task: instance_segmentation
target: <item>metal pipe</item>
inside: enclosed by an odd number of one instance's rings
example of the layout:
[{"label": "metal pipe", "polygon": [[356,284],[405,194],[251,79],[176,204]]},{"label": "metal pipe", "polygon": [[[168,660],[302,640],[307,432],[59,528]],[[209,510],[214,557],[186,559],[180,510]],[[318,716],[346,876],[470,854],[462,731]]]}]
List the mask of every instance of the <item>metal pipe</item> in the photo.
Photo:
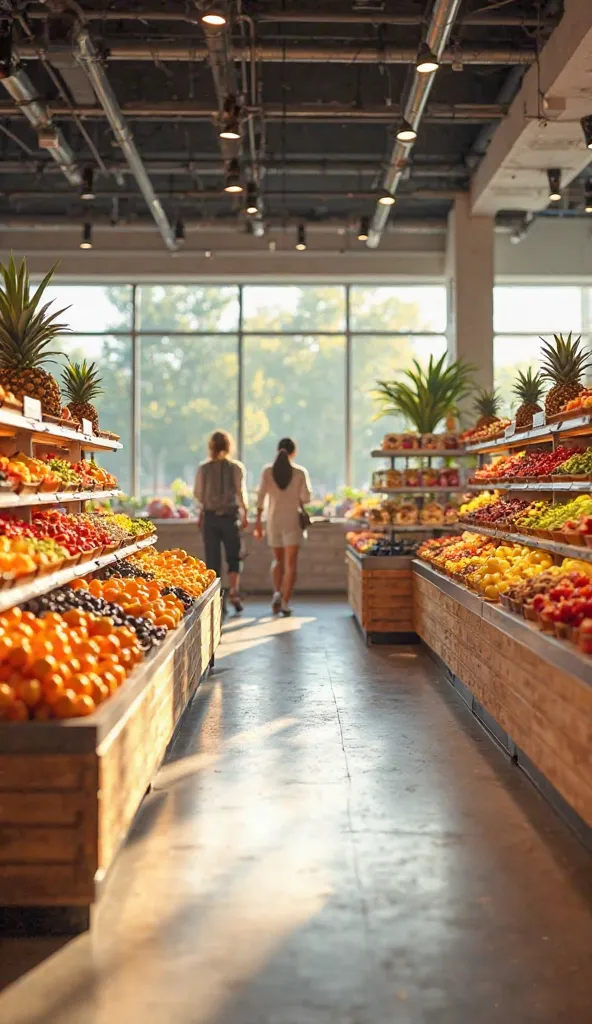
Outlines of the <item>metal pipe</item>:
[{"label": "metal pipe", "polygon": [[17,105],[19,110],[37,131],[41,129],[52,129],[55,133],[56,144],[47,151],[71,185],[76,186],[80,185],[82,178],[81,171],[77,164],[72,150],[66,141],[61,130],[53,125],[52,119],[45,104],[39,97],[27,74],[21,69],[0,80]]},{"label": "metal pipe", "polygon": [[[461,0],[436,0],[426,36],[426,44],[435,56],[440,60],[461,5]],[[405,106],[404,118],[417,132],[436,74],[422,74],[416,70]],[[389,167],[383,179],[383,187],[394,196],[409,163],[409,155],[415,142],[406,143],[396,140],[393,148]],[[389,218],[391,207],[383,205],[377,202],[366,244],[368,248],[378,248],[384,228]]]},{"label": "metal pipe", "polygon": [[[338,103],[321,103],[285,107],[270,104],[256,105],[246,105],[244,109],[247,115],[260,115],[268,120],[324,122],[338,121],[384,123],[391,123],[401,116],[401,105],[357,107]],[[129,103],[121,105],[122,114],[128,119],[147,120],[175,120],[210,121],[216,118],[218,110],[207,104],[185,103],[146,103]],[[428,107],[423,119],[424,123],[455,124],[488,123],[503,118],[507,108],[501,103],[491,104],[433,104]],[[52,117],[68,120],[76,116],[87,119],[103,119],[106,115],[102,107],[78,105],[72,108],[51,102],[46,108]],[[19,118],[19,111],[12,106],[0,104],[0,118]]]},{"label": "metal pipe", "polygon": [[176,251],[178,247],[173,231],[166,214],[154,190],[134,141],[132,134],[124,119],[116,97],[102,67],[96,50],[87,29],[81,26],[75,31],[75,41],[76,55],[85,71],[104,110],[113,132],[142,193],[152,216],[158,227],[166,247],[171,251]]},{"label": "metal pipe", "polygon": [[[70,232],[79,235],[79,225],[64,220],[46,216],[28,217],[8,217],[0,214],[0,230],[27,231]],[[445,234],[447,229],[447,221],[438,219],[399,219],[388,225],[387,234],[418,235],[435,235]],[[102,216],[97,215],[93,220],[93,234],[105,232],[114,232],[118,234],[128,234],[132,232],[152,232],[155,226],[147,220],[139,221],[132,219],[113,224],[106,215]],[[184,220],[185,233],[205,233],[209,231],[237,233],[237,224],[235,216],[224,219],[196,220]],[[347,219],[334,217],[321,222],[307,222],[307,233],[313,234],[334,231],[338,228],[351,229],[357,228],[357,223],[350,223]],[[285,218],[272,218],[267,221],[269,227],[278,231],[292,233],[292,226],[287,227]],[[123,248],[120,253],[127,251]]]},{"label": "metal pipe", "polygon": [[[417,49],[409,47],[396,47],[388,44],[383,47],[350,45],[346,46],[309,46],[260,43],[257,47],[257,56],[259,60],[272,63],[335,63],[352,65],[363,64],[404,64],[415,63]],[[105,42],[108,62],[131,61],[164,62],[168,61],[189,62],[203,62],[209,58],[208,46],[191,46],[174,43],[159,43],[149,44],[138,42],[123,43],[114,40]],[[487,47],[467,43],[459,50],[443,50],[439,60],[443,64],[456,64],[497,65],[532,64],[536,57],[534,48]],[[21,60],[38,59],[36,48],[27,43],[20,43],[15,48]],[[241,60],[242,47],[238,46],[234,48],[234,60]],[[49,57],[56,48],[52,47],[48,51]],[[249,53],[248,46],[245,53],[248,59]]]},{"label": "metal pipe", "polygon": [[[361,13],[355,14],[335,12],[312,12],[288,13],[282,10],[272,10],[256,13],[255,18],[256,22],[281,23],[371,24],[375,25],[384,24],[402,26],[416,26],[424,24],[424,18],[420,15],[389,14],[379,11],[366,14]],[[170,11],[166,9],[125,10],[96,8],[83,10],[86,21],[133,21],[182,23],[197,24],[199,20],[198,16],[187,11]],[[459,24],[463,26],[553,28],[559,23],[557,19],[543,16],[539,20],[536,15],[520,15],[488,14],[468,14],[459,19]],[[31,20],[48,20],[51,16],[51,12],[45,8],[28,10],[27,18]]]},{"label": "metal pipe", "polygon": [[[263,162],[267,175],[282,175],[289,174],[307,176],[324,176],[351,175],[357,178],[370,175],[375,176],[377,167],[381,165],[381,158],[377,157],[363,162],[352,159],[322,160],[299,160],[288,154],[285,160],[281,158],[266,157]],[[144,170],[154,175],[181,175],[220,176],[219,157],[201,157],[199,161],[192,161],[183,156],[177,159],[155,160],[145,156]],[[468,178],[469,170],[462,164],[441,164],[416,161],[409,167],[417,178],[438,178],[459,179]],[[13,173],[21,174],[26,170],[36,173],[50,173],[53,169],[51,164],[40,164],[39,160],[25,157],[21,160],[0,161],[0,174]],[[118,161],[107,164],[107,170],[111,173],[135,173],[129,164]]]},{"label": "metal pipe", "polygon": [[[288,187],[275,191],[265,190],[264,198],[273,200],[284,197],[336,200],[375,200],[376,191],[358,190],[349,190],[344,194],[343,190],[330,191],[317,188],[313,190],[305,189],[298,190]],[[71,193],[61,190],[47,190],[3,189],[0,194],[3,199],[24,200],[42,199],[48,201],[57,201],[71,198]],[[175,190],[171,189],[162,194],[165,198],[175,202],[188,201],[217,200],[222,201],[227,198],[220,189],[187,190],[183,189]],[[458,194],[458,189],[412,189],[402,193],[403,198],[413,200],[454,200]],[[115,197],[124,200],[133,200],[139,197],[136,192],[110,189],[95,192],[95,198],[98,203],[101,199],[109,200]]]}]

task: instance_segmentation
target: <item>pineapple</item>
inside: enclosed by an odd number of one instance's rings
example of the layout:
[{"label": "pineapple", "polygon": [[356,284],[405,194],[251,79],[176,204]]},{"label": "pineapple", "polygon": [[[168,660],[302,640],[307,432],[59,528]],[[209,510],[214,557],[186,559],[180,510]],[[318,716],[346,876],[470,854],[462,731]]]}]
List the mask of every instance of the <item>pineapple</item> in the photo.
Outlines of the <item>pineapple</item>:
[{"label": "pineapple", "polygon": [[521,403],[517,410],[515,420],[517,429],[524,429],[532,426],[534,413],[542,411],[540,404],[544,390],[544,381],[539,371],[533,375],[530,366],[526,372],[519,371],[512,390]]},{"label": "pineapple", "polygon": [[55,265],[48,273],[32,297],[30,293],[30,282],[25,258],[17,269],[11,254],[8,266],[0,265],[2,280],[0,287],[0,385],[13,392],[18,399],[28,396],[40,400],[43,414],[60,416],[61,402],[59,386],[51,374],[41,367],[44,361],[60,353],[47,349],[57,336],[69,330],[67,326],[55,321],[66,309],[49,314],[50,302],[38,309],[41,298],[55,271]]},{"label": "pineapple", "polygon": [[480,430],[492,424],[498,420],[499,397],[497,393],[493,390],[480,389],[474,402],[474,406],[479,415],[475,429]]},{"label": "pineapple", "polygon": [[75,363],[69,361],[62,374],[62,383],[64,395],[67,401],[67,407],[73,419],[81,423],[82,419],[87,419],[92,423],[93,433],[98,433],[99,427],[98,413],[91,401],[104,391],[94,363],[87,364],[86,359],[81,363]]},{"label": "pineapple", "polygon": [[592,364],[588,353],[580,347],[581,336],[572,341],[572,331],[565,339],[562,334],[554,335],[554,343],[543,340],[541,352],[541,376],[545,379],[551,381],[553,385],[546,395],[545,410],[547,417],[558,414],[567,402],[575,398],[583,388],[581,380],[584,373]]}]

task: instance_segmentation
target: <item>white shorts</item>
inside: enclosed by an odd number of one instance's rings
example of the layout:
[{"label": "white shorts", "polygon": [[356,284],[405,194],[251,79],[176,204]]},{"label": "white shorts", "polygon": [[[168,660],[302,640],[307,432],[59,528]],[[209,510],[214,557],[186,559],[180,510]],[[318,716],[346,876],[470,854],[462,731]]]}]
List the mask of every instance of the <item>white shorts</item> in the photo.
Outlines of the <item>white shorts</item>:
[{"label": "white shorts", "polygon": [[293,546],[298,546],[302,543],[303,537],[303,531],[299,528],[293,529],[287,529],[275,528],[267,531],[267,540],[270,547],[275,548],[281,548]]}]

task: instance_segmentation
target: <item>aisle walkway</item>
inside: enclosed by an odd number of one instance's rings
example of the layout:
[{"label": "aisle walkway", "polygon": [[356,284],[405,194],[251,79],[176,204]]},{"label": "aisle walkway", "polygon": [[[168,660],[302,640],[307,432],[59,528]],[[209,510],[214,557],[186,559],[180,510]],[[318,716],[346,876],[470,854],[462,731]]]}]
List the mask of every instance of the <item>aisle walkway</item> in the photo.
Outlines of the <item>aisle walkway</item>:
[{"label": "aisle walkway", "polygon": [[229,623],[214,676],[200,691],[169,763],[163,768],[113,875],[93,933],[67,943],[48,960],[52,940],[0,942],[3,983],[29,966],[32,970],[0,995],[0,1023],[5,1024],[532,1024],[587,1024],[590,1020],[592,930],[590,860],[530,785],[493,745],[417,648],[366,650],[343,603],[305,603],[291,621],[272,622],[262,606]]}]

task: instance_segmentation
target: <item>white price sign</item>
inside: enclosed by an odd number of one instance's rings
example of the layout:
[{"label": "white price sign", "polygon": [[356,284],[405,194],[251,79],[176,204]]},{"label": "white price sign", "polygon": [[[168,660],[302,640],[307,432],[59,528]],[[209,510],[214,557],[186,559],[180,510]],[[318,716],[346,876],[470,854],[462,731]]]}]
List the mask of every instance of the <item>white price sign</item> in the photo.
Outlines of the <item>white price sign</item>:
[{"label": "white price sign", "polygon": [[83,418],[82,421],[82,432],[87,435],[93,435],[93,430],[91,421]]},{"label": "white price sign", "polygon": [[42,420],[42,415],[41,402],[37,399],[26,396],[23,397],[23,412],[25,417],[35,420],[40,421]]},{"label": "white price sign", "polygon": [[544,410],[533,414],[533,427],[540,427],[545,425],[546,420]]}]

